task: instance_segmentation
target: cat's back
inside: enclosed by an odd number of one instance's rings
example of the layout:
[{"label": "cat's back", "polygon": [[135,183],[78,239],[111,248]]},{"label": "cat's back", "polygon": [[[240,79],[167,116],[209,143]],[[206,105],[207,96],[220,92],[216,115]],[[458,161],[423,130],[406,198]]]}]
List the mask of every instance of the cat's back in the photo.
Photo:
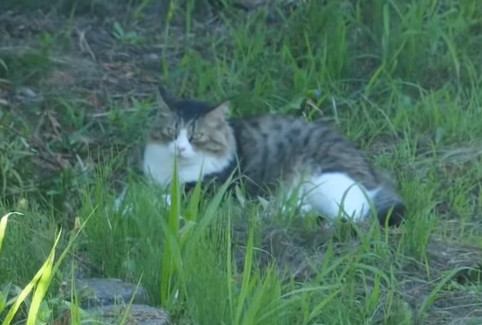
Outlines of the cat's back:
[{"label": "cat's back", "polygon": [[355,145],[340,133],[328,122],[320,120],[309,122],[299,117],[273,115],[262,116],[233,120],[232,124],[235,134],[240,159],[246,173],[258,182],[267,183],[291,174],[304,171],[313,172],[343,172],[364,183],[369,187],[376,186],[376,176],[365,158]]},{"label": "cat's back", "polygon": [[318,149],[322,137],[329,142],[340,136],[325,122],[320,121],[312,122],[308,122],[301,118],[289,116],[271,115],[262,115],[264,116],[250,117],[233,121],[236,137],[241,150],[246,153],[254,153],[259,150],[273,154],[279,159],[284,158],[283,154],[293,154],[297,152],[304,155],[311,150]]}]

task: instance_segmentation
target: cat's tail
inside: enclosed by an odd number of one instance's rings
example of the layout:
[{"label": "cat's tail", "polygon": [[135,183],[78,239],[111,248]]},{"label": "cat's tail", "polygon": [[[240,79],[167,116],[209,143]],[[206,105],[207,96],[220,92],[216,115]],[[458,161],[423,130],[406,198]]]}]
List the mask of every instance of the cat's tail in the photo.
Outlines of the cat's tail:
[{"label": "cat's tail", "polygon": [[402,199],[393,189],[384,187],[378,191],[373,199],[378,218],[381,225],[395,226],[399,226],[405,217],[406,211],[406,207]]}]

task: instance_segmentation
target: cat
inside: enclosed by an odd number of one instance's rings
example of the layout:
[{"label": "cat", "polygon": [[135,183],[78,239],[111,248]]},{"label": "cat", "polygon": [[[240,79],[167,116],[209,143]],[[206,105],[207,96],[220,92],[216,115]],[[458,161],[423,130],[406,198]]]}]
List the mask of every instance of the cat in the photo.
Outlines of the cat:
[{"label": "cat", "polygon": [[370,216],[374,207],[381,224],[398,225],[404,219],[405,205],[391,184],[370,164],[361,151],[324,121],[308,122],[301,118],[287,116],[267,115],[229,120],[230,103],[226,102],[215,106],[195,100],[179,100],[170,98],[161,90],[160,106],[150,128],[143,158],[143,172],[159,185],[166,186],[172,181],[174,163],[177,162],[179,181],[184,184],[211,179],[222,182],[237,168],[244,179],[249,193],[263,193],[278,186],[284,186],[290,191],[296,191],[303,210],[312,210],[331,220],[341,216],[361,222]]}]

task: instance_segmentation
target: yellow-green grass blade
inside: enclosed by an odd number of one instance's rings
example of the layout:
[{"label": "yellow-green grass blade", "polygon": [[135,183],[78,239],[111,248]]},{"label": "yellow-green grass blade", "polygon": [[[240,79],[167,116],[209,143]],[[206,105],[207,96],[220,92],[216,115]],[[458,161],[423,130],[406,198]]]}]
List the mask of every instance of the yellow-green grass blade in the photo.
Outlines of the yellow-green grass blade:
[{"label": "yellow-green grass blade", "polygon": [[13,305],[8,312],[3,322],[2,321],[2,325],[10,325],[19,308],[22,303],[23,303],[35,286],[42,274],[42,267],[35,275],[31,281],[25,286],[17,297]]},{"label": "yellow-green grass blade", "polygon": [[[65,257],[71,246],[82,230],[87,222],[93,214],[93,211],[84,223],[79,227],[70,240],[68,244],[55,264],[54,265],[55,251],[61,236],[61,231],[57,236],[53,246],[49,255],[44,263],[32,279],[23,289],[17,297],[12,307],[11,307],[1,325],[9,325],[12,321],[21,305],[32,291],[36,287],[32,300],[32,303],[29,310],[27,322],[27,325],[34,324],[42,301],[47,291],[53,276],[56,272],[62,261]],[[14,214],[21,214],[16,212],[11,213],[6,215],[7,216]],[[0,224],[5,223],[4,218],[1,219]]]},{"label": "yellow-green grass blade", "polygon": [[50,285],[51,281],[53,277],[53,268],[55,256],[55,251],[61,236],[61,232],[60,230],[52,248],[46,260],[39,271],[40,273],[40,277],[36,285],[36,288],[33,295],[32,302],[29,309],[27,321],[27,325],[35,325],[40,305],[44,298]]},{"label": "yellow-green grass blade", "polygon": [[10,212],[3,216],[0,220],[0,252],[2,247],[4,236],[5,236],[6,228],[9,216],[15,214],[22,215],[21,213],[15,212]]}]

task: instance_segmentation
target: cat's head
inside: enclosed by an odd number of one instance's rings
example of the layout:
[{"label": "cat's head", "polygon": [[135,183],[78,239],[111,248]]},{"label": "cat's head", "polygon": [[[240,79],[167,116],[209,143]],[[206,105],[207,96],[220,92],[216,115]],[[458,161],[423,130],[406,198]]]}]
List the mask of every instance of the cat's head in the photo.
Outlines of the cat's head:
[{"label": "cat's head", "polygon": [[163,99],[161,96],[159,99],[160,106],[150,131],[150,141],[165,145],[173,155],[175,155],[182,160],[195,160],[206,155],[224,157],[231,155],[235,150],[235,142],[233,132],[226,118],[229,108],[228,102],[213,106],[202,102],[191,100],[174,100],[170,98]]}]

